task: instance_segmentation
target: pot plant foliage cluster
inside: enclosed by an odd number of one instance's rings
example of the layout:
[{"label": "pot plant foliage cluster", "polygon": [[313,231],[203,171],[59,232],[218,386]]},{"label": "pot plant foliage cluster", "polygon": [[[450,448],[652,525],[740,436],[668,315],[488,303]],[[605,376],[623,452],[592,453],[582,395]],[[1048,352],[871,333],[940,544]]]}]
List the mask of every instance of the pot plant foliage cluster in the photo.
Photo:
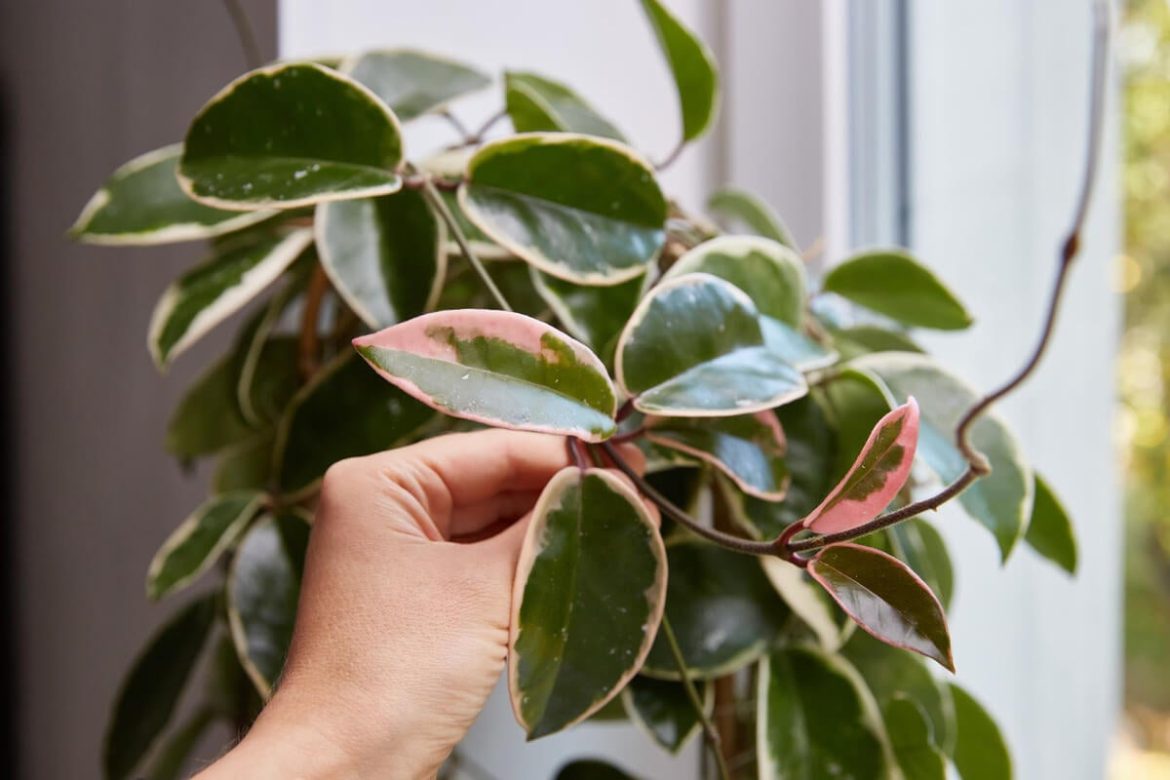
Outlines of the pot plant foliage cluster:
[{"label": "pot plant foliage cluster", "polygon": [[[679,147],[658,166],[569,86],[534,72],[506,72],[500,84],[469,65],[412,50],[370,51],[339,61],[280,63],[247,73],[216,94],[195,117],[182,143],[145,154],[119,168],[85,208],[72,232],[82,242],[134,246],[206,240],[209,256],[165,289],[149,323],[149,349],[160,370],[237,311],[242,321],[229,351],[193,384],[171,418],[165,446],[181,463],[215,460],[209,495],[164,541],[146,574],[148,596],[182,605],[136,659],[114,706],[105,753],[106,777],[175,777],[203,730],[218,720],[245,728],[279,678],[295,615],[300,571],[321,479],[332,463],[456,430],[497,426],[562,435],[574,463],[553,478],[540,498],[517,572],[508,677],[516,718],[532,740],[592,719],[629,719],[668,752],[700,733],[710,742],[706,760],[724,776],[943,779],[951,763],[964,780],[1001,780],[1012,773],[1005,744],[982,706],[955,683],[946,614],[955,587],[946,546],[929,517],[887,514],[960,477],[968,462],[953,433],[978,395],[918,348],[909,329],[963,330],[972,320],[957,296],[912,256],[900,250],[862,251],[814,279],[783,223],[750,193],[728,189],[713,194],[703,214],[687,212],[661,190],[656,174],[710,127],[718,102],[718,75],[707,48],[657,0],[642,0],[646,19],[678,86]],[[957,497],[958,506],[992,535],[1005,560],[1022,543],[1072,572],[1077,554],[1067,515],[999,418],[982,415],[970,428],[971,441],[990,466]],[[475,133],[464,128],[450,108],[463,95],[502,86],[502,110]],[[406,149],[400,128],[425,116],[449,121],[460,136],[446,149]],[[565,778],[628,776],[601,757],[562,768]],[[619,443],[642,448],[647,474],[630,469]],[[188,720],[174,722],[181,695],[196,703]],[[644,499],[660,506],[661,525],[651,520]]]}]

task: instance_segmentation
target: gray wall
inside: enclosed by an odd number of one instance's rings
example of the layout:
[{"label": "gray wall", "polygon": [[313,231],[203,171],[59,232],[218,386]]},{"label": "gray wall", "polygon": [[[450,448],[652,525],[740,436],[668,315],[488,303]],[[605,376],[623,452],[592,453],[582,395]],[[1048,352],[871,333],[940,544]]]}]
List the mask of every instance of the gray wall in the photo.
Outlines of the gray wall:
[{"label": "gray wall", "polygon": [[[96,778],[106,712],[123,670],[151,629],[174,605],[150,606],[144,598],[143,579],[148,560],[163,537],[203,495],[202,479],[184,475],[160,450],[168,411],[186,382],[212,355],[211,344],[183,358],[167,378],[156,375],[144,345],[149,312],[167,281],[199,255],[196,247],[123,251],[73,246],[64,233],[90,194],[115,166],[136,154],[179,139],[191,114],[244,65],[223,5],[209,0],[135,1],[39,0],[0,3],[0,119],[7,128],[4,268],[7,309],[8,456],[14,488],[4,515],[14,596],[18,773],[23,778]],[[274,2],[248,2],[264,51],[273,52]]]}]

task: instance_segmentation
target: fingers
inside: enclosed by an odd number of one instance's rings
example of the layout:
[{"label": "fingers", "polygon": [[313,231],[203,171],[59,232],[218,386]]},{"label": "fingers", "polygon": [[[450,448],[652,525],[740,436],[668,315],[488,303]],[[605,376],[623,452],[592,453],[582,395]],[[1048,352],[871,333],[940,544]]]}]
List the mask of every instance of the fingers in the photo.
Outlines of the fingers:
[{"label": "fingers", "polygon": [[448,536],[453,541],[465,543],[473,542],[490,537],[531,511],[540,495],[540,491],[502,492],[476,504],[454,507],[448,526]]}]

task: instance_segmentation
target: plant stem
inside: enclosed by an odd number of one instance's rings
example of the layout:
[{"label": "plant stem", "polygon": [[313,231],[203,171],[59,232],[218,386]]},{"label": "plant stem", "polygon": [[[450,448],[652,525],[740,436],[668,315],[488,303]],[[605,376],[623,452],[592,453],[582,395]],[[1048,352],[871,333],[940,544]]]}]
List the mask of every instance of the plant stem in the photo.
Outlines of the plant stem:
[{"label": "plant stem", "polygon": [[687,143],[685,139],[681,139],[678,143],[662,161],[654,164],[655,170],[659,172],[667,169],[676,162],[684,149]]},{"label": "plant stem", "polygon": [[[1071,225],[1061,246],[1056,276],[1048,302],[1040,337],[1026,361],[1008,380],[976,401],[960,420],[955,433],[956,446],[969,466],[960,477],[932,496],[881,516],[866,524],[846,532],[810,538],[785,544],[785,553],[792,554],[818,549],[832,543],[848,541],[891,526],[927,511],[933,510],[960,494],[975,481],[992,473],[987,457],[970,442],[970,431],[975,422],[995,403],[1014,391],[1032,375],[1049,347],[1070,269],[1081,248],[1083,230],[1088,214],[1099,161],[1104,118],[1110,27],[1110,12],[1107,2],[1096,0],[1094,4],[1093,55],[1088,106],[1088,137],[1082,179]],[[781,538],[793,535],[786,532]]]},{"label": "plant stem", "polygon": [[472,141],[472,135],[462,121],[449,110],[444,109],[437,114],[449,123],[451,126],[460,136],[463,142],[467,143]]},{"label": "plant stem", "polygon": [[701,699],[691,677],[676,636],[665,613],[661,622],[661,631],[666,639],[672,656],[680,674],[682,683],[700,721],[711,752],[714,756],[721,780],[730,780],[731,777],[723,754],[720,736],[706,712]]},{"label": "plant stem", "polygon": [[305,382],[315,374],[319,366],[319,349],[320,343],[318,330],[321,300],[329,287],[329,280],[318,263],[314,268],[306,293],[298,343],[298,368]]},{"label": "plant stem", "polygon": [[491,277],[486,268],[471,248],[468,240],[445,202],[429,176],[423,178],[422,191],[443,220],[451,233],[463,254],[479,276],[501,309],[510,312],[514,311]]},{"label": "plant stem", "polygon": [[243,53],[246,66],[250,71],[262,66],[263,60],[249,17],[238,0],[224,0],[224,5],[230,17],[238,38]]},{"label": "plant stem", "polygon": [[751,540],[729,534],[704,525],[674,504],[651,485],[626,462],[612,441],[605,441],[600,445],[615,466],[633,482],[639,491],[656,505],[664,514],[696,534],[722,547],[741,553],[757,555],[776,555],[777,550],[773,542]]}]

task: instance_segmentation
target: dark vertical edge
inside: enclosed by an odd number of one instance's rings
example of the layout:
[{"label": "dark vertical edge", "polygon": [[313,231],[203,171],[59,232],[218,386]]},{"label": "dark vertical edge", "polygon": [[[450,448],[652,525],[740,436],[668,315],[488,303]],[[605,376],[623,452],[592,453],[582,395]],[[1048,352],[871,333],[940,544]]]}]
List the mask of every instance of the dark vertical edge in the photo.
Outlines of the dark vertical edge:
[{"label": "dark vertical edge", "polygon": [[899,244],[909,247],[913,247],[913,162],[912,143],[913,121],[912,106],[913,86],[912,79],[913,55],[912,26],[913,0],[895,0],[896,6],[894,53],[897,103],[896,108],[896,175],[898,188],[896,206],[896,237]]},{"label": "dark vertical edge", "polygon": [[16,468],[14,432],[16,420],[11,378],[13,369],[12,338],[8,335],[15,332],[12,299],[14,264],[10,225],[14,214],[14,194],[10,188],[13,180],[10,127],[11,98],[8,94],[10,74],[0,73],[0,333],[7,334],[0,341],[0,406],[0,502],[0,639],[0,700],[4,709],[0,719],[0,767],[7,767],[9,777],[21,777],[17,748],[17,713],[19,709],[15,643],[16,624],[15,609],[16,587],[15,576]]}]

